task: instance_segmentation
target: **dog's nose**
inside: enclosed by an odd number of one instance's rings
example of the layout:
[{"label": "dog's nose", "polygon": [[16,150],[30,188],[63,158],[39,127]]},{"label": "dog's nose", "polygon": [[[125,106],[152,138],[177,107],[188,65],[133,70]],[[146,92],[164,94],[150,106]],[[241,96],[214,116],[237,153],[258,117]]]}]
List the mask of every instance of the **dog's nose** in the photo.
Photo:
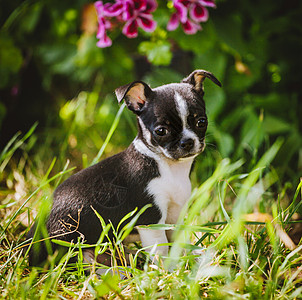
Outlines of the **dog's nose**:
[{"label": "dog's nose", "polygon": [[188,139],[184,139],[180,141],[180,147],[184,150],[189,151],[193,148],[194,144],[194,140],[190,138],[186,138]]}]

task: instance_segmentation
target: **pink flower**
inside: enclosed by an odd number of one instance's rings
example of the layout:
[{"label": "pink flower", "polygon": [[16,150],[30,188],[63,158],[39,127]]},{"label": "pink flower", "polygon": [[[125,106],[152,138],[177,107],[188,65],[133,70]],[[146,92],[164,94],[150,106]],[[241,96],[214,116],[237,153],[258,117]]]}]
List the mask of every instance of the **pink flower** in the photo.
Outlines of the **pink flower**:
[{"label": "pink flower", "polygon": [[111,23],[108,19],[107,17],[109,17],[108,13],[108,9],[110,5],[106,4],[104,5],[101,0],[94,3],[96,9],[98,20],[98,29],[96,37],[100,40],[97,42],[97,46],[102,48],[111,46],[113,44],[112,43],[111,39],[107,36],[106,31],[106,30],[111,28]]},{"label": "pink flower", "polygon": [[103,6],[106,6],[106,8],[105,12],[106,16],[111,17],[116,17],[122,14],[124,9],[124,0],[116,0],[116,3],[113,4],[107,3]]},{"label": "pink flower", "polygon": [[[197,31],[203,29],[200,25],[201,22],[206,22],[208,19],[208,10],[204,7],[216,7],[214,0],[173,0],[173,4],[176,11],[171,17],[167,26],[167,30],[171,31],[175,30],[181,23],[183,29],[186,34],[195,34]],[[189,13],[189,18],[188,16]]]},{"label": "pink flower", "polygon": [[191,4],[189,9],[189,13],[192,20],[198,23],[202,22],[206,22],[208,19],[208,12],[207,10],[200,2],[203,2],[201,1],[199,2],[196,2]]},{"label": "pink flower", "polygon": [[125,23],[122,32],[129,38],[133,38],[137,37],[138,33],[138,26],[147,32],[151,32],[155,30],[156,24],[151,13],[155,11],[157,7],[157,3],[156,0],[116,0],[115,3],[108,3],[104,4],[100,1],[95,2],[95,7],[97,12],[98,18],[99,27],[98,28],[97,37],[99,40],[97,44],[100,47],[109,47],[112,43],[111,39],[107,35],[106,30],[111,29],[112,27],[111,19],[115,17],[118,23]]},{"label": "pink flower", "polygon": [[157,6],[157,2],[154,0],[125,0],[123,18],[126,23],[124,27],[122,32],[129,38],[133,38],[137,37],[138,33],[138,27],[142,28],[145,32],[153,32],[156,27],[156,23],[153,19],[152,12],[156,10]]},{"label": "pink flower", "polygon": [[[108,47],[112,45],[112,40],[107,36],[107,31],[120,24],[123,26],[122,33],[129,38],[133,38],[137,37],[139,27],[148,32],[153,32],[155,29],[157,24],[153,19],[152,13],[156,10],[157,6],[156,0],[115,0],[114,4],[109,2],[104,4],[103,1],[99,1],[95,2],[95,6],[97,13],[99,26],[98,24],[97,38],[100,40],[96,43],[100,47]],[[206,7],[215,7],[215,0],[173,0],[173,4],[176,12],[172,14],[167,27],[169,31],[175,30],[180,24],[186,34],[195,34],[197,31],[202,29],[200,23],[208,21],[208,11]]]},{"label": "pink flower", "polygon": [[215,0],[201,0],[199,1],[201,5],[208,7],[211,7],[216,8]]}]

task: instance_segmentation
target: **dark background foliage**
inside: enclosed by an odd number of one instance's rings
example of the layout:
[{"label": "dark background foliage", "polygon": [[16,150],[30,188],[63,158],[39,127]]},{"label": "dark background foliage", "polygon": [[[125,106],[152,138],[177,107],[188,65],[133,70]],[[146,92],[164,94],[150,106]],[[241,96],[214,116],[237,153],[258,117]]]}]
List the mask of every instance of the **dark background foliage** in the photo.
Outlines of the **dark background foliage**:
[{"label": "dark background foliage", "polygon": [[[102,145],[118,108],[113,92],[115,88],[136,79],[144,80],[154,87],[161,84],[180,80],[194,69],[202,68],[213,72],[223,84],[222,90],[207,81],[205,96],[210,124],[208,132],[208,145],[207,150],[197,164],[196,180],[203,180],[212,172],[218,159],[228,156],[234,160],[244,158],[248,170],[278,137],[283,137],[284,143],[272,165],[277,171],[282,183],[289,182],[294,191],[302,171],[302,104],[301,72],[302,46],[302,5],[300,0],[234,1],[217,1],[217,9],[210,9],[210,20],[203,25],[203,30],[192,36],[185,35],[180,27],[174,32],[167,32],[165,27],[172,11],[163,0],[154,15],[158,25],[156,31],[150,34],[140,31],[138,39],[127,39],[118,27],[109,34],[113,41],[113,46],[105,49],[96,48],[96,18],[92,3],[82,0],[71,1],[43,0],[36,1],[2,0],[0,14],[0,113],[1,147],[5,146],[17,131],[25,132],[38,120],[37,140],[32,143],[30,153],[40,153],[41,159],[47,160],[54,156],[71,158],[74,164],[80,165],[85,153],[91,161]],[[118,129],[105,153],[109,155],[125,147],[135,135],[135,121],[132,115],[125,111]]]}]

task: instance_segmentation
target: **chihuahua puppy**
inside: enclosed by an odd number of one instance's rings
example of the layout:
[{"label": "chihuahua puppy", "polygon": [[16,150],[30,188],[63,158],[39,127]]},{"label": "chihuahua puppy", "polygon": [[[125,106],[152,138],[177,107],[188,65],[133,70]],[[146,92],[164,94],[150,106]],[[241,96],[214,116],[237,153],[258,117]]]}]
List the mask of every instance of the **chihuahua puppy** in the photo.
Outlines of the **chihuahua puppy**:
[{"label": "chihuahua puppy", "polygon": [[[202,70],[196,70],[180,82],[165,85],[152,89],[145,83],[141,81],[136,81],[124,86],[117,88],[115,92],[119,103],[124,99],[127,106],[137,117],[138,123],[138,135],[126,150],[102,161],[73,175],[61,184],[54,193],[53,204],[46,226],[50,237],[54,236],[58,239],[77,242],[78,237],[82,236],[87,243],[95,244],[98,240],[102,231],[100,221],[96,215],[96,210],[106,222],[111,222],[115,228],[124,216],[136,208],[140,209],[149,204],[153,204],[138,219],[137,225],[160,224],[176,224],[181,210],[191,194],[191,184],[189,176],[194,158],[205,149],[205,135],[208,123],[203,95],[203,81],[208,78],[220,87],[221,85],[217,78],[209,72]],[[137,229],[143,247],[167,243],[168,239],[165,230]],[[29,265],[36,265],[46,260],[47,256],[46,246],[42,243],[39,248],[31,247],[29,254]],[[164,256],[168,254],[168,246],[154,246],[155,253]],[[35,231],[34,225],[27,236],[33,238]]]}]

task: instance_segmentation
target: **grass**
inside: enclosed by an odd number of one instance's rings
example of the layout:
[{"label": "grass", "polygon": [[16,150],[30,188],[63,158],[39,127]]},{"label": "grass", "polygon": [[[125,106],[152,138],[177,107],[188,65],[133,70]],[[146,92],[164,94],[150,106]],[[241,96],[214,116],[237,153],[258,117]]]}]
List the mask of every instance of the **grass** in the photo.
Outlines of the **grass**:
[{"label": "grass", "polygon": [[[46,215],[49,209],[51,196],[57,185],[73,171],[64,155],[60,162],[52,158],[44,161],[41,155],[45,149],[37,155],[30,155],[35,144],[35,125],[27,134],[14,136],[9,144],[2,152],[0,158],[1,181],[0,226],[0,287],[2,299],[198,299],[302,299],[302,244],[294,245],[287,232],[293,223],[293,217],[301,204],[301,181],[288,205],[286,189],[281,189],[279,194],[274,192],[280,184],[277,172],[270,166],[283,141],[277,140],[257,161],[252,169],[246,173],[243,161],[232,162],[228,159],[220,160],[213,174],[200,185],[196,185],[188,205],[183,209],[179,224],[163,225],[148,225],[150,229],[174,230],[175,243],[171,244],[169,256],[157,264],[141,258],[139,254],[145,252],[136,245],[137,252],[130,257],[130,265],[125,262],[118,268],[115,259],[113,269],[105,275],[99,276],[93,271],[89,274],[84,273],[85,265],[80,261],[73,269],[66,263],[69,258],[76,255],[82,256],[83,248],[91,246],[80,240],[75,244],[60,243],[68,247],[68,253],[55,266],[54,262],[55,254],[49,257],[48,268],[29,268],[23,247],[27,243],[25,237],[36,215]],[[99,217],[105,231],[96,245],[96,253],[108,252],[122,258],[124,252],[123,239],[135,224],[135,219],[140,212],[135,211],[124,217],[130,221],[124,228],[115,228],[115,239],[105,243],[104,238],[111,225],[106,225]],[[123,108],[121,108],[108,131],[110,135],[102,141],[104,146],[95,156],[97,160],[104,152],[116,128]],[[69,140],[65,138],[63,148],[67,149]],[[83,157],[83,165],[88,165],[87,158]]]}]

